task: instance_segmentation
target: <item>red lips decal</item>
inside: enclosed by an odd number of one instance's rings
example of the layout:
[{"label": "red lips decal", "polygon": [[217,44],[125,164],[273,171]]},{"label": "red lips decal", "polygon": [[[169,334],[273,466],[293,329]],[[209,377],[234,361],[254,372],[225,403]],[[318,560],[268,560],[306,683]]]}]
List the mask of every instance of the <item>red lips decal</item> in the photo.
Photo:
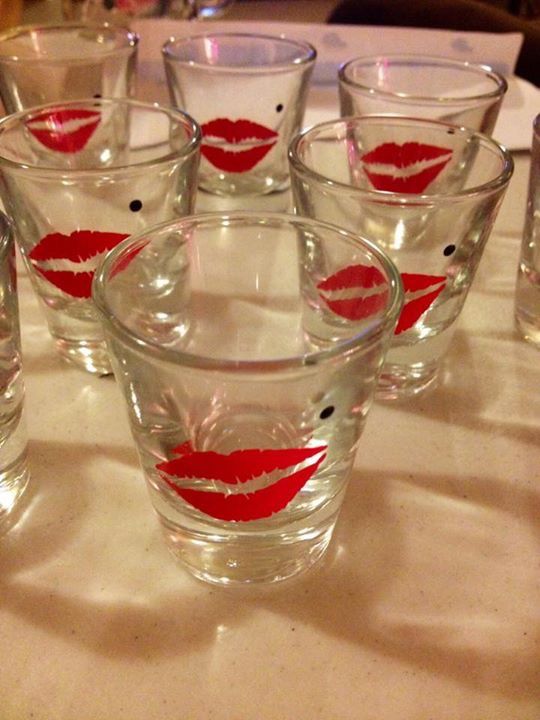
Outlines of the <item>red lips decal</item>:
[{"label": "red lips decal", "polygon": [[[376,267],[357,265],[343,268],[316,286],[321,292],[321,297],[332,311],[340,316],[353,321],[362,320],[384,309],[388,299],[388,291],[384,277]],[[428,309],[443,290],[446,284],[446,277],[418,274],[400,273],[405,293],[405,301],[394,334],[399,334],[410,328]]]},{"label": "red lips decal", "polygon": [[84,230],[76,230],[70,236],[59,233],[53,233],[46,236],[37,244],[29,254],[29,258],[36,271],[56,287],[72,297],[79,298],[89,298],[91,294],[92,279],[102,255],[111,249],[128,236],[127,234],[113,233]]},{"label": "red lips decal", "polygon": [[[210,451],[202,452],[193,451],[187,442],[171,451],[181,457],[158,464],[156,468],[170,488],[192,506],[211,517],[222,520],[246,522],[268,517],[284,508],[299,492],[316,471],[326,456],[327,445],[298,449],[246,449],[234,451],[229,454],[222,454]],[[212,484],[216,491],[196,489],[197,481],[206,480],[205,485]],[[282,471],[291,469],[292,473],[284,475]]]},{"label": "red lips decal", "polygon": [[[203,142],[201,146],[201,154],[213,165],[218,169],[227,172],[243,173],[252,169],[265,157],[275,144],[278,135],[276,131],[243,118],[235,121],[224,118],[218,118],[202,125]],[[221,143],[225,142],[234,147],[229,150],[215,144],[207,144],[207,138]],[[248,148],[243,146],[249,142]]]},{"label": "red lips decal", "polygon": [[443,290],[446,284],[446,277],[417,274],[401,273],[401,277],[405,293],[405,303],[402,309],[395,331],[396,335],[401,333],[413,326],[416,322],[428,309]]},{"label": "red lips decal", "polygon": [[414,142],[407,142],[402,145],[394,143],[384,143],[362,157],[364,171],[375,189],[383,191],[412,194],[421,194],[439,174],[451,159],[453,150]]},{"label": "red lips decal", "polygon": [[82,109],[59,109],[42,113],[33,117],[27,122],[26,126],[30,133],[43,145],[52,150],[63,153],[76,153],[83,149],[86,145],[98,126],[101,118],[100,112]]},{"label": "red lips decal", "polygon": [[333,312],[349,320],[356,321],[364,319],[382,310],[388,301],[388,288],[384,277],[378,269],[372,266],[355,265],[344,268],[318,284],[318,288],[324,301]]}]

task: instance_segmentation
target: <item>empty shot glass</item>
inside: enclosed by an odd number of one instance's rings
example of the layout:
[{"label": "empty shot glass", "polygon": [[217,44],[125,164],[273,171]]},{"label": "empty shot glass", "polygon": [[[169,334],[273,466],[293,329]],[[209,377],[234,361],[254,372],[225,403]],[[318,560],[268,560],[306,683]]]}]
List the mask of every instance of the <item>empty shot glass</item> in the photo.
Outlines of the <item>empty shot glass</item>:
[{"label": "empty shot glass", "polygon": [[289,215],[239,212],[200,214],[154,228],[122,243],[109,253],[94,278],[94,300],[102,318],[117,378],[126,400],[132,430],[153,502],[170,549],[196,577],[218,584],[278,581],[306,569],[323,555],[332,535],[385,351],[401,307],[402,295],[398,271],[380,250],[358,236],[326,224]]},{"label": "empty shot glass", "polygon": [[0,533],[8,528],[17,516],[17,511],[21,506],[20,502],[29,481],[29,472],[27,464],[27,435],[24,414],[24,394],[16,280],[15,246],[11,226],[4,214],[0,213]]},{"label": "empty shot glass", "polygon": [[316,51],[309,43],[284,37],[243,33],[207,33],[196,36],[170,39],[163,47],[163,56],[169,92],[172,104],[187,111],[201,126],[203,135],[199,187],[207,192],[227,196],[262,195],[286,189],[289,185],[287,147],[292,137],[300,128],[303,120],[309,83],[316,57]]},{"label": "empty shot glass", "polygon": [[533,120],[533,131],[528,193],[525,223],[518,267],[515,301],[515,319],[517,328],[522,337],[540,349],[540,114]]},{"label": "empty shot glass", "polygon": [[462,125],[487,134],[492,134],[508,85],[504,77],[488,66],[458,60],[418,55],[380,55],[354,58],[343,64],[338,70],[339,99],[342,116],[373,114],[388,114],[444,121],[456,125]]},{"label": "empty shot glass", "polygon": [[192,211],[195,199],[201,130],[190,117],[180,111],[127,99],[100,99],[42,106],[9,116],[0,121],[0,194],[15,226],[17,240],[58,350],[63,357],[91,373],[108,374],[110,366],[100,323],[96,315],[91,298],[92,277],[101,256],[124,238],[151,225]]},{"label": "empty shot glass", "polygon": [[421,392],[436,381],[441,362],[450,344],[456,325],[513,170],[513,161],[508,151],[489,137],[466,128],[425,120],[383,116],[359,116],[322,123],[306,130],[293,140],[289,154],[295,211],[302,215],[322,219],[344,227],[372,240],[391,257],[400,271],[405,291],[405,302],[378,386],[377,395],[381,398],[393,399]]},{"label": "empty shot glass", "polygon": [[51,102],[85,99],[95,97],[129,97],[134,95],[138,42],[138,36],[126,28],[114,27],[108,25],[68,24],[61,25],[17,27],[0,35],[0,98],[7,114]]}]

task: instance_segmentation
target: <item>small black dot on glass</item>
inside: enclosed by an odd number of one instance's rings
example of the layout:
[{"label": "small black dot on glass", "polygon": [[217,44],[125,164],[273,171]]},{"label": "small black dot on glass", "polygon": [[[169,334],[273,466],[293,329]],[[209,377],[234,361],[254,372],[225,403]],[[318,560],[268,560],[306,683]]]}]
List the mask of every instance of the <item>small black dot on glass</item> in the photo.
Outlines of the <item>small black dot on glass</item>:
[{"label": "small black dot on glass", "polygon": [[334,412],[335,408],[331,405],[323,409],[319,415],[320,419],[326,419],[331,416]]},{"label": "small black dot on glass", "polygon": [[455,134],[455,130],[450,128],[450,129],[447,130],[447,134],[451,135]]},{"label": "small black dot on glass", "polygon": [[450,244],[444,248],[443,252],[444,256],[448,257],[454,253],[456,249],[456,245]]},{"label": "small black dot on glass", "polygon": [[281,112],[282,112],[284,106],[282,105],[284,104],[279,103],[276,107],[276,112],[280,113]]},{"label": "small black dot on glass", "polygon": [[139,212],[142,208],[143,204],[140,200],[136,199],[137,200],[132,200],[129,205],[129,209],[133,212]]},{"label": "small black dot on glass", "polygon": [[102,95],[99,93],[97,93],[93,95],[93,98],[97,99],[101,99]]}]

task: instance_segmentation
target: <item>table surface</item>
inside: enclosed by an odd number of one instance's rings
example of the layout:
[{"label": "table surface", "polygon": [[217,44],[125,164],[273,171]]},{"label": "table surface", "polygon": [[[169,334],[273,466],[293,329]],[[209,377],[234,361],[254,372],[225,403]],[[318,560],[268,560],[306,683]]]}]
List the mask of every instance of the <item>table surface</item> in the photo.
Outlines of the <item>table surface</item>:
[{"label": "table surface", "polygon": [[[344,507],[328,556],[315,570],[295,581],[267,588],[223,590],[194,581],[167,553],[150,505],[118,388],[112,378],[95,378],[67,365],[55,354],[40,310],[23,269],[19,280],[30,460],[33,481],[22,519],[0,541],[0,720],[293,720],[538,720],[540,713],[540,551],[540,353],[517,337],[513,323],[513,295],[524,214],[529,154],[515,153],[516,170],[466,303],[439,387],[417,399],[393,405],[374,404],[361,442]],[[249,204],[278,209],[289,201],[286,194]]]}]

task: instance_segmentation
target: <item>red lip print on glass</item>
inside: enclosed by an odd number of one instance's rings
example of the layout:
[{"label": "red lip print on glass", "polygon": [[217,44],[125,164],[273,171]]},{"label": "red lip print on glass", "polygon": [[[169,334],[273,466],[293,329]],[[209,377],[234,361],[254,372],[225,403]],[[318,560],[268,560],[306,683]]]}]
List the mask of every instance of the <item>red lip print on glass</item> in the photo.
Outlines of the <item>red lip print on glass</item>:
[{"label": "red lip print on glass", "polygon": [[[361,320],[366,319],[380,311],[387,301],[388,291],[384,277],[375,267],[352,266],[343,269],[318,284],[318,289],[327,306],[336,314],[349,320]],[[446,276],[431,276],[418,274],[402,273],[401,277],[405,293],[405,302],[394,334],[399,334],[411,328],[428,309],[444,289],[446,282]]]},{"label": "red lip print on glass", "polygon": [[[203,124],[201,128],[203,133],[203,141],[201,147],[201,154],[216,168],[227,172],[242,173],[252,170],[270,151],[274,147],[278,135],[276,131],[254,122],[242,119],[233,121],[221,118]],[[216,142],[227,143],[228,147],[216,144]]]},{"label": "red lip print on glass", "polygon": [[[213,452],[195,452],[183,445],[171,452],[180,454],[179,458],[173,459],[156,466],[165,482],[181,497],[192,506],[216,519],[247,522],[271,516],[284,508],[301,490],[317,470],[326,457],[327,446],[308,447],[303,449],[247,449],[235,451],[226,455]],[[196,489],[197,479],[207,486],[212,483],[215,487],[208,490]]]},{"label": "red lip print on glass", "polygon": [[347,319],[355,321],[365,319],[380,312],[388,300],[388,287],[384,276],[377,268],[370,266],[357,265],[343,268],[317,285],[322,297],[329,308],[338,315]]},{"label": "red lip print on glass", "polygon": [[65,293],[75,298],[90,298],[92,281],[95,270],[104,254],[128,236],[128,234],[112,233],[84,230],[79,230],[67,235],[60,233],[52,233],[46,236],[33,248],[29,254],[30,261],[37,272],[56,287]]},{"label": "red lip print on glass", "polygon": [[452,149],[439,147],[412,141],[401,144],[393,143],[385,143],[363,155],[361,161],[365,172],[375,189],[389,192],[422,194],[449,162],[452,156]]},{"label": "red lip print on glass", "polygon": [[52,109],[34,116],[26,122],[27,129],[41,144],[51,150],[62,153],[76,153],[84,149],[100,123],[101,113],[95,110],[79,108],[71,109]]}]

